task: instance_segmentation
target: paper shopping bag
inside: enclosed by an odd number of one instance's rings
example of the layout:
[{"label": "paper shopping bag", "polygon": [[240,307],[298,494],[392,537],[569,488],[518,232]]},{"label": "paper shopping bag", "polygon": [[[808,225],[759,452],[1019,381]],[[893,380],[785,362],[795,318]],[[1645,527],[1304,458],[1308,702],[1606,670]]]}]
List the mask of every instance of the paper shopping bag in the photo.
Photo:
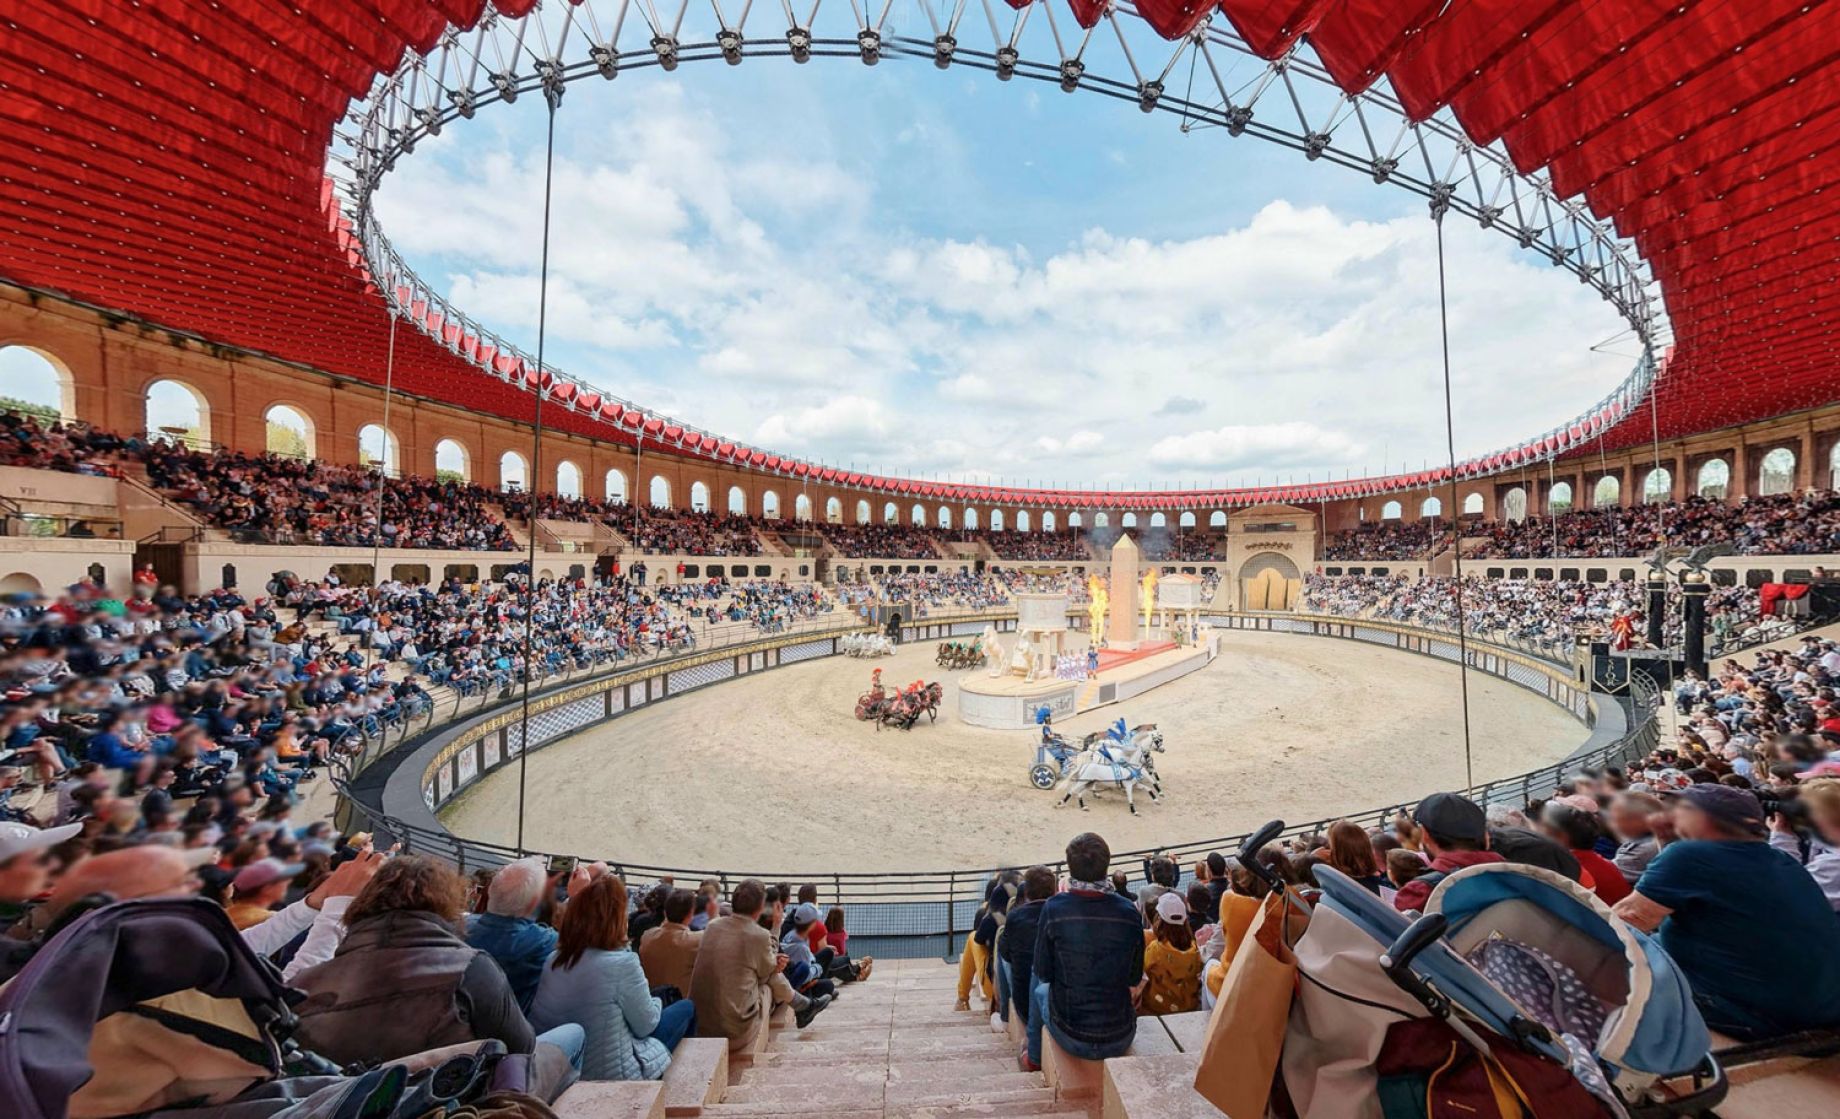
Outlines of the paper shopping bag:
[{"label": "paper shopping bag", "polygon": [[1307,921],[1307,912],[1289,894],[1277,893],[1269,896],[1227,969],[1194,1082],[1195,1090],[1232,1119],[1260,1119],[1264,1116],[1283,1044],[1296,983],[1297,967],[1291,947]]}]

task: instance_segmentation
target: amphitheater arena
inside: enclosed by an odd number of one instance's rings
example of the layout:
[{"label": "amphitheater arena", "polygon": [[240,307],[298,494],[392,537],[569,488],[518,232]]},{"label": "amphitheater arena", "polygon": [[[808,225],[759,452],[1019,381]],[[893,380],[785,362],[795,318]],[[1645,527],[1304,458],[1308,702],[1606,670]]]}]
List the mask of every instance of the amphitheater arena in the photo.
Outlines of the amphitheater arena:
[{"label": "amphitheater arena", "polygon": [[[1393,1116],[1402,1091],[1422,1103],[1434,1070],[1375,1071],[1396,1035],[1299,988],[1282,1038],[1255,1024],[1247,973],[1275,964],[1244,923],[1271,895],[1316,906],[1295,958],[1415,1022],[1442,1003],[1381,969],[1381,951],[1428,905],[1418,974],[1455,1005],[1464,1032],[1435,1035],[1463,1063],[1479,1035],[1523,1061],[1525,1114],[1791,1116],[1840,1109],[1840,578],[1840,391],[1832,299],[1836,8],[1796,3],[1450,5],[1052,0],[759,10],[607,0],[330,0],[301,5],[0,4],[0,201],[0,666],[0,904],[19,954],[1,954],[0,1023],[54,1014],[45,991],[105,990],[123,1007],[194,988],[252,1010],[309,991],[297,1028],[256,1012],[248,1029],[353,1066],[407,1059],[438,1035],[568,1053],[584,1078],[546,1099],[564,1119],[682,1116]],[[551,279],[551,249],[598,235],[550,218],[553,165],[611,88],[645,111],[729,66],[955,80],[1067,103],[1099,133],[1117,115],[1254,151],[1253,192],[1307,171],[1409,202],[1431,372],[1375,387],[1323,377],[1323,393],[1390,398],[1414,385],[1413,471],[1271,453],[1244,483],[1121,483],[1167,468],[1094,458],[1089,482],[1015,482],[1083,470],[1063,425],[993,470],[835,464],[815,429],[714,427],[729,394],[779,408],[778,386],[713,379],[692,360],[655,378],[575,365],[570,279]],[[1535,303],[1583,288],[1622,367],[1554,417],[1520,401],[1541,364],[1451,372],[1498,323],[1463,312],[1478,240],[1546,269]],[[1072,1041],[1058,1003],[1034,1038],[1002,986],[1015,944],[997,917],[1038,863],[1055,883],[1038,913],[1119,912],[1078,833],[1097,833],[1146,926],[1146,995],[1044,932],[1033,970],[1136,1023],[1108,1043]],[[534,286],[495,294],[390,197],[490,126],[532,191],[504,220]],[[9,1116],[130,1115],[193,1099],[184,1056],[143,1066],[76,1043],[0,1027]],[[1604,1023],[1575,1083],[1554,1032],[1482,958],[1505,935]],[[448,977],[466,1011],[424,1029],[376,938],[407,923],[474,961]],[[923,463],[933,440],[1016,405],[999,394],[878,432],[890,463]],[[1199,412],[1231,394],[1254,427],[1332,420],[1194,373],[1171,402]],[[703,932],[674,979],[623,941],[680,910]],[[875,408],[837,378],[793,382],[804,415]],[[1527,892],[1513,921],[1465,894],[1510,879]],[[92,948],[107,938],[175,961],[157,977]],[[292,1075],[268,1053],[210,1106]],[[1184,407],[1146,407],[1141,424],[1178,434]],[[588,964],[548,967],[555,926]],[[924,82],[872,88],[933,110]],[[798,990],[748,970],[778,952]],[[812,893],[830,933],[792,929]],[[616,982],[661,996],[610,1011]],[[1283,1066],[1231,1060],[1257,1037]]]}]

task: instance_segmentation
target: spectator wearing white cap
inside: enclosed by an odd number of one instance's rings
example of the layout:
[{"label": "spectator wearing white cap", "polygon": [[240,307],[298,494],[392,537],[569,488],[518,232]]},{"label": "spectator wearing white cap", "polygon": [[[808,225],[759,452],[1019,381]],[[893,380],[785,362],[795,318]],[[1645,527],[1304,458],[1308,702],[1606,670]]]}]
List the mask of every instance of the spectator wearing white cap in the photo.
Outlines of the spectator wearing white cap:
[{"label": "spectator wearing white cap", "polygon": [[0,826],[0,928],[8,927],[25,916],[28,909],[47,892],[50,882],[49,849],[78,835],[84,826],[80,823],[42,830],[19,822],[2,822]]},{"label": "spectator wearing white cap", "polygon": [[1199,1008],[1202,963],[1191,925],[1188,907],[1180,894],[1168,891],[1157,898],[1154,905],[1149,941],[1144,950],[1144,977],[1136,987],[1140,1014],[1157,1016],[1192,1011]]},{"label": "spectator wearing white cap", "polygon": [[305,869],[303,864],[285,862],[276,858],[263,858],[250,863],[239,870],[232,883],[233,897],[224,909],[238,931],[246,930],[274,916],[274,907],[283,900],[293,879]]}]

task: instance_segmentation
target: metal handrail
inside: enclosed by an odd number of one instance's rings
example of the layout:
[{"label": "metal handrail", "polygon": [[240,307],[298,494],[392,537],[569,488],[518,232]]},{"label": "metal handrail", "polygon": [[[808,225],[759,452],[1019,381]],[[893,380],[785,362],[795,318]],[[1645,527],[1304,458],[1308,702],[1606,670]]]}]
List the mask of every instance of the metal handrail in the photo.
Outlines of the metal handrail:
[{"label": "metal handrail", "polygon": [[[1615,740],[1523,774],[1484,782],[1462,791],[1480,804],[1521,803],[1554,792],[1565,780],[1587,769],[1626,764],[1645,755],[1660,743],[1659,688],[1641,672],[1631,676],[1632,725]],[[839,902],[880,903],[964,902],[969,898],[959,886],[979,886],[992,874],[1015,867],[994,866],[986,868],[875,872],[825,872],[820,876],[834,884]],[[347,774],[335,774],[334,783],[371,830],[387,833],[403,843],[405,849],[440,855],[464,866],[495,866],[521,855],[516,847],[460,837],[441,829],[416,826],[348,797]],[[744,877],[778,880],[810,878],[810,873],[744,872],[721,868],[669,867],[612,859],[604,861],[630,880],[715,880],[725,885]],[[1235,850],[1249,832],[1115,853],[1113,863],[1123,868],[1156,854],[1183,858],[1203,852]],[[1389,804],[1289,826],[1282,834],[1285,838],[1317,833],[1338,818],[1385,824],[1403,805]],[[931,937],[947,935],[947,928],[900,934]],[[1389,624],[1389,628],[1410,631],[1416,628]],[[1442,631],[1424,630],[1427,634],[1444,635]],[[550,854],[525,850],[522,854]]]}]

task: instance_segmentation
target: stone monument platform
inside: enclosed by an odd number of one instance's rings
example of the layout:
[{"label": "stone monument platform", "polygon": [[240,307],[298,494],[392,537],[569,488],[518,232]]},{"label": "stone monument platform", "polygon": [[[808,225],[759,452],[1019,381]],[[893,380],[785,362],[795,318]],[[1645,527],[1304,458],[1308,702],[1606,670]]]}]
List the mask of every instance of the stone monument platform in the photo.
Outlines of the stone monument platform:
[{"label": "stone monument platform", "polygon": [[[1057,720],[1136,697],[1205,667],[1214,657],[1214,642],[1198,647],[1181,647],[1168,642],[1153,642],[1132,650],[1102,650],[1100,674],[1092,680],[1041,679],[1030,683],[1020,676],[1006,675],[993,678],[974,671],[959,684],[959,718],[968,725],[998,729],[1021,729],[1033,726],[1035,709],[1047,705]],[[1153,712],[1147,712],[1142,721],[1155,721]]]}]

